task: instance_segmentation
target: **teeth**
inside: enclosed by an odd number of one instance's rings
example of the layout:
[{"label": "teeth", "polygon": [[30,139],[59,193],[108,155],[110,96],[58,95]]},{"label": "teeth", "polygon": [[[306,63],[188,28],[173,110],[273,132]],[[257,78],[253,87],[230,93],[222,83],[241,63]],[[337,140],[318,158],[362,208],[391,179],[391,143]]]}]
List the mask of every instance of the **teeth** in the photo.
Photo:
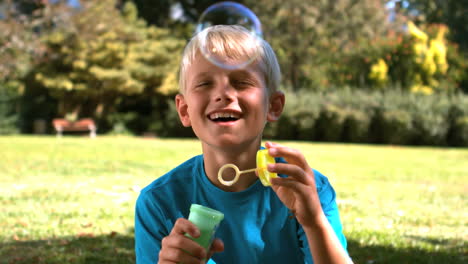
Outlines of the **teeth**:
[{"label": "teeth", "polygon": [[227,118],[234,118],[238,119],[240,117],[237,114],[233,113],[221,112],[217,112],[219,113],[215,113],[210,115],[210,119]]}]

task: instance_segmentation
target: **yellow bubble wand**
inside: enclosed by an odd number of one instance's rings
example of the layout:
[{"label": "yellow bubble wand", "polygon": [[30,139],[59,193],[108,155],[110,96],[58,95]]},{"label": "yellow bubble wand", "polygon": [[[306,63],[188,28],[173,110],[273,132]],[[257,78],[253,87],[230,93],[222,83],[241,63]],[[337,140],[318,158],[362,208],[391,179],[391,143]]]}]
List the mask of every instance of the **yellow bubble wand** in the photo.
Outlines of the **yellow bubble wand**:
[{"label": "yellow bubble wand", "polygon": [[[278,177],[276,173],[269,172],[266,165],[275,163],[275,159],[268,154],[268,149],[262,149],[258,151],[257,150],[256,161],[257,168],[249,169],[241,171],[236,165],[232,164],[226,164],[221,167],[218,172],[218,179],[223,185],[227,186],[231,186],[236,183],[239,179],[240,175],[243,174],[257,171],[257,172],[262,184],[265,186],[271,186],[270,179]],[[232,168],[235,172],[235,176],[233,180],[227,181],[223,179],[223,171],[228,168]]]}]

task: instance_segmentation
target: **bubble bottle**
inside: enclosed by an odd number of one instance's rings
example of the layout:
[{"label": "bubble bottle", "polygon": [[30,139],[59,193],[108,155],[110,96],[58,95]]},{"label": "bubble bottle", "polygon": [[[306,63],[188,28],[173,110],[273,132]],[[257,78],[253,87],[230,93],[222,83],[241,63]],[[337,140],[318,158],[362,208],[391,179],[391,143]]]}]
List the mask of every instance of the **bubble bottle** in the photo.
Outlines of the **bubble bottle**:
[{"label": "bubble bottle", "polygon": [[200,236],[198,238],[194,238],[187,234],[187,236],[196,242],[208,251],[209,250],[214,237],[214,235],[220,223],[224,218],[224,214],[216,210],[197,204],[191,204],[190,212],[188,220],[195,224],[199,228],[200,232]]}]

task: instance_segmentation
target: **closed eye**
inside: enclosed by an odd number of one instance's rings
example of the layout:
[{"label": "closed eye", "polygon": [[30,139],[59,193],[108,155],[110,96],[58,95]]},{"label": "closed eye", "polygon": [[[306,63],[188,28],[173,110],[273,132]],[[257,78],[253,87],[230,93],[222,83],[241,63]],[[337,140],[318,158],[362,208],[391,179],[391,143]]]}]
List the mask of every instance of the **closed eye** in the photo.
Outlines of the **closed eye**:
[{"label": "closed eye", "polygon": [[256,85],[253,82],[241,80],[234,80],[236,81],[232,81],[232,85],[237,88],[240,89],[244,89],[249,87],[253,87]]},{"label": "closed eye", "polygon": [[209,86],[213,83],[211,82],[205,81],[207,82],[201,82],[196,84],[195,86],[196,88]]}]

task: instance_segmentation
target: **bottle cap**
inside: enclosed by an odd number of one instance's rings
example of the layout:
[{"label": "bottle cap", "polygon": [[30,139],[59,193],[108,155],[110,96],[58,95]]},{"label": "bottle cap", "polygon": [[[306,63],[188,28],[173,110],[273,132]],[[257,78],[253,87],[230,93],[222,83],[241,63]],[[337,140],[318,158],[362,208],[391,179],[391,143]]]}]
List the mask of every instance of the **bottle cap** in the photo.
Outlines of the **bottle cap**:
[{"label": "bottle cap", "polygon": [[216,210],[197,204],[192,204],[190,210],[190,211],[195,213],[201,218],[205,219],[206,221],[210,221],[218,223],[223,220],[224,216],[224,214]]}]

